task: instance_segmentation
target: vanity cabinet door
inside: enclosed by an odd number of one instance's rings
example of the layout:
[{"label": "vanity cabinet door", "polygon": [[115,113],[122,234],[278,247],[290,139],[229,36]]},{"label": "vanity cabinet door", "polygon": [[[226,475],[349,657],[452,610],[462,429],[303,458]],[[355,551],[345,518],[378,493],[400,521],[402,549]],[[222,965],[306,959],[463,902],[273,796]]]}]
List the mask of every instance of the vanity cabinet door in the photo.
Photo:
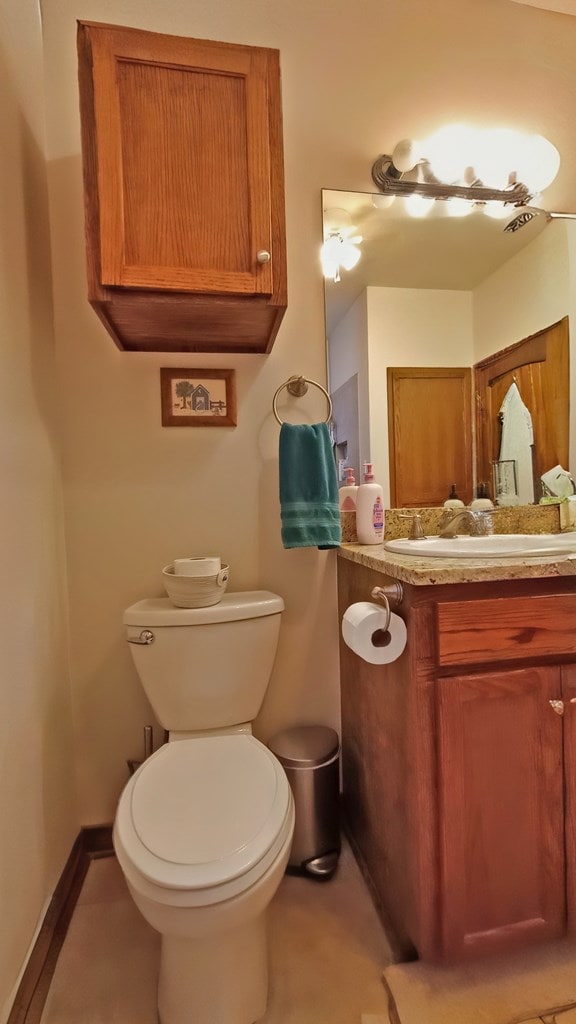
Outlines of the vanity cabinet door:
[{"label": "vanity cabinet door", "polygon": [[562,697],[560,667],[541,667],[465,675],[437,680],[441,946],[443,957],[463,957],[562,935],[565,929],[564,815],[562,765],[562,720],[549,703]]},{"label": "vanity cabinet door", "polygon": [[572,936],[576,935],[576,664],[562,665],[563,688],[562,695],[564,703],[564,752],[565,820],[566,864],[567,874],[567,908],[568,930]]},{"label": "vanity cabinet door", "polygon": [[276,50],[186,38],[119,27],[81,23],[78,36],[89,281],[89,296],[123,348],[152,348],[164,325],[175,339],[173,349],[232,351],[266,351],[285,302],[285,257],[279,55]]}]

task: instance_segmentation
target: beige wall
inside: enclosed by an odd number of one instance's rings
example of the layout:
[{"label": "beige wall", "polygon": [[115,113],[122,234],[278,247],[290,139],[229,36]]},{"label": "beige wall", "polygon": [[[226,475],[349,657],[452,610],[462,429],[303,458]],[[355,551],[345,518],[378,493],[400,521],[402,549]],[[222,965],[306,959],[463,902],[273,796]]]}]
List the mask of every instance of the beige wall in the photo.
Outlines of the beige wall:
[{"label": "beige wall", "polygon": [[[321,233],[321,188],[368,189],[374,156],[408,134],[423,135],[450,118],[513,124],[547,133],[561,150],[571,133],[572,110],[576,109],[576,84],[570,81],[576,48],[576,21],[498,0],[364,0],[352,8],[348,0],[210,0],[171,0],[144,4],[138,0],[43,0],[56,332],[64,439],[63,448],[77,761],[83,822],[110,820],[126,773],[124,759],[141,753],[141,727],[151,719],[122,637],[121,612],[130,601],[161,592],[160,568],[175,556],[217,550],[230,563],[234,588],[266,586],[284,595],[287,606],[276,668],[257,733],[265,738],[278,727],[294,721],[338,722],[337,637],[334,554],[312,550],[282,551],[277,496],[277,425],[270,412],[274,389],[293,372],[324,380],[325,368],[322,284],[317,252]],[[117,351],[85,300],[81,177],[74,24],[77,17],[210,38],[279,47],[282,58],[288,240],[289,309],[270,357],[193,357],[128,354]],[[237,370],[239,416],[236,430],[180,431],[159,426],[159,365],[231,366]],[[299,415],[322,416],[323,403],[297,402]],[[562,93],[562,105],[550,103],[555,93]]]},{"label": "beige wall", "polygon": [[0,162],[0,462],[2,469],[0,513],[0,654],[0,909],[0,1022],[6,1019],[20,969],[38,923],[78,831],[74,799],[69,686],[66,657],[61,491],[55,428],[54,353],[44,136],[41,29],[37,5],[31,0],[0,0],[0,122],[2,126],[2,156]]},{"label": "beige wall", "polygon": [[[570,280],[575,274],[575,264],[570,262],[569,238],[576,237],[576,223],[569,221],[555,221],[526,247],[473,290],[474,346],[474,363],[549,326],[563,317],[572,314],[570,290]],[[576,324],[572,344],[576,347]]]},{"label": "beige wall", "polygon": [[337,324],[330,337],[328,345],[328,370],[329,390],[332,395],[353,376],[357,375],[358,401],[358,464],[348,461],[355,471],[355,478],[358,485],[362,480],[363,464],[370,460],[370,411],[368,370],[369,364],[367,290],[363,291]]},{"label": "beige wall", "polygon": [[[470,292],[447,290],[369,287],[367,291],[370,400],[370,425],[371,455],[376,478],[383,486],[385,508],[390,506],[388,428],[387,371],[388,366],[467,366],[472,364],[473,339],[472,334],[472,301]],[[415,415],[421,415],[425,410],[415,410]]]}]

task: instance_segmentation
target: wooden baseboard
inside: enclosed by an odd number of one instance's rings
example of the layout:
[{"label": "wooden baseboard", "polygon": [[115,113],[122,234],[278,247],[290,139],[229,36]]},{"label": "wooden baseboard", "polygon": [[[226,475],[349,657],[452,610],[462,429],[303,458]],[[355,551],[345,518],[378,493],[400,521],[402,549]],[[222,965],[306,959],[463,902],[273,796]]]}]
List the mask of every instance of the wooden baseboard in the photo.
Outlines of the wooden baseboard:
[{"label": "wooden baseboard", "polygon": [[75,906],[91,860],[113,855],[112,826],[106,825],[83,828],[75,841],[49,905],[16,994],[7,1024],[39,1024],[60,951],[62,947]]}]

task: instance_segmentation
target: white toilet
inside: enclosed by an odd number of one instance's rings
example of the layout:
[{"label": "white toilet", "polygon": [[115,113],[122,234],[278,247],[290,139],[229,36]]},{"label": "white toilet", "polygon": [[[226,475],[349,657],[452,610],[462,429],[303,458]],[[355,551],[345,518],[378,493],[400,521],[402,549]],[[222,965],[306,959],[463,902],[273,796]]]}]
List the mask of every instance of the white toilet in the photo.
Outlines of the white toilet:
[{"label": "white toilet", "polygon": [[175,608],[166,597],[140,601],[126,610],[124,621],[136,668],[159,722],[169,731],[169,742],[148,758],[128,782],[120,798],[114,826],[114,847],[131,893],[144,918],[162,935],[158,1001],[160,1024],[252,1024],[265,1014],[268,988],[267,965],[266,910],[280,882],[288,860],[294,825],[293,799],[284,770],[272,753],[251,734],[251,723],[261,707],[273,665],[284,603],[280,596],[264,591],[225,594],[220,604],[197,609]]}]

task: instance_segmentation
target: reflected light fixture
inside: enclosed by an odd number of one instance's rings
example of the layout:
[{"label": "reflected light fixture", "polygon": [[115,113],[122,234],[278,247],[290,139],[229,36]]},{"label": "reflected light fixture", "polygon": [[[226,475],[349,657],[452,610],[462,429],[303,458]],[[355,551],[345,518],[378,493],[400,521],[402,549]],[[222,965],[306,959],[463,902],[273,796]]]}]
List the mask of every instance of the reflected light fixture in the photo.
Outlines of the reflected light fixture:
[{"label": "reflected light fixture", "polygon": [[513,207],[525,207],[551,183],[559,171],[560,159],[557,149],[541,135],[527,135],[507,129],[478,130],[462,125],[452,125],[442,128],[425,141],[402,140],[389,155],[379,156],[372,166],[372,178],[380,192],[387,197],[405,197],[408,213],[411,205],[419,208],[412,215],[423,215],[415,200],[443,200],[453,205],[446,208],[452,216],[461,216],[478,207],[491,216],[507,215]]},{"label": "reflected light fixture", "polygon": [[357,229],[352,223],[351,213],[343,209],[335,208],[325,211],[324,218],[324,240],[321,250],[321,260],[324,276],[337,283],[341,280],[340,273],[341,269],[348,271],[352,270],[359,261],[361,254],[358,244],[362,242],[362,236],[356,234]]},{"label": "reflected light fixture", "polygon": [[548,211],[536,207],[526,206],[520,208],[515,217],[508,223],[504,229],[505,232],[514,233],[539,215],[543,215],[547,222],[557,219],[568,220],[576,220],[576,213],[558,212]]}]

